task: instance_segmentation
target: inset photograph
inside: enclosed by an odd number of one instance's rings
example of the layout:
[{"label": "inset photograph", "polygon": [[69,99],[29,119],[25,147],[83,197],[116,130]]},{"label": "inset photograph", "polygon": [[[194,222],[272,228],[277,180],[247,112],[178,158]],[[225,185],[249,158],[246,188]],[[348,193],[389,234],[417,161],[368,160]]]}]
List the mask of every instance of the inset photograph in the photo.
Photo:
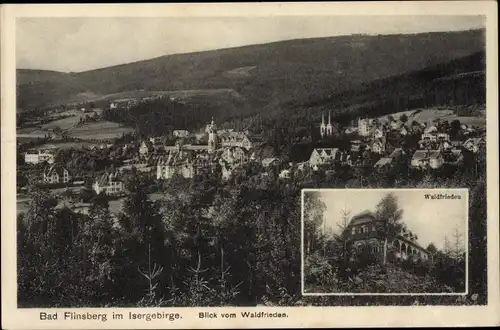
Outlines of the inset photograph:
[{"label": "inset photograph", "polygon": [[467,249],[468,189],[303,189],[302,194],[302,295],[467,295]]}]

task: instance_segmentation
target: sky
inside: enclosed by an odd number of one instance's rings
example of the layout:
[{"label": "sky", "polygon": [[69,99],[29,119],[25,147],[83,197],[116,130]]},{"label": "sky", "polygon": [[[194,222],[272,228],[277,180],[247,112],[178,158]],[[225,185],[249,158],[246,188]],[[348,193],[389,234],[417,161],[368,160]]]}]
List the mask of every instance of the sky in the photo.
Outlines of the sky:
[{"label": "sky", "polygon": [[[451,239],[456,227],[464,238],[464,245],[466,240],[465,232],[466,228],[467,206],[466,191],[450,189],[434,189],[432,193],[444,193],[460,195],[462,199],[434,200],[425,199],[425,194],[429,194],[429,190],[391,190],[396,195],[400,207],[403,211],[403,221],[409,230],[418,236],[418,243],[425,248],[431,242],[441,250],[444,246],[444,235]],[[342,209],[351,210],[351,217],[356,215],[366,210],[375,211],[378,203],[388,191],[384,189],[373,189],[371,190],[362,190],[322,191],[321,197],[327,208],[324,214],[325,228],[331,228],[334,232],[338,232],[342,217]]]},{"label": "sky", "polygon": [[321,37],[355,34],[382,34],[413,33],[437,31],[454,31],[481,28],[485,26],[484,16],[266,16],[260,17],[171,17],[149,18],[17,18],[16,23],[16,56],[17,68],[53,70],[67,72],[78,72],[152,58],[170,54],[210,50],[293,39]]}]

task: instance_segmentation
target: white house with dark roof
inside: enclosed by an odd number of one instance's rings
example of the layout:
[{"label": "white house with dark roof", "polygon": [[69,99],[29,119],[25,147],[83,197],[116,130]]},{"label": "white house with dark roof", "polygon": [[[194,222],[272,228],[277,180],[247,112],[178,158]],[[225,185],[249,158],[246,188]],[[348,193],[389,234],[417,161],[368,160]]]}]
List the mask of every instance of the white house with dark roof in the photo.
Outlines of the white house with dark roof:
[{"label": "white house with dark roof", "polygon": [[476,153],[480,151],[480,149],[486,146],[486,141],[482,138],[469,138],[464,142],[463,147],[472,152]]},{"label": "white house with dark roof", "polygon": [[309,160],[310,167],[317,168],[318,166],[335,163],[337,161],[342,161],[342,152],[337,148],[317,148],[313,150]]},{"label": "white house with dark roof", "polygon": [[189,150],[180,150],[176,151],[170,151],[167,157],[160,158],[157,164],[157,180],[173,178],[174,174],[178,174],[185,178],[193,178],[195,173],[194,162],[194,152]]},{"label": "white house with dark roof", "polygon": [[385,137],[384,138],[376,139],[375,140],[373,143],[371,148],[374,153],[382,154],[386,152],[387,146],[387,141]]},{"label": "white house with dark roof", "polygon": [[61,165],[59,164],[53,164],[45,169],[43,173],[42,181],[47,184],[49,184],[68,183],[70,180],[70,176],[68,170]]},{"label": "white house with dark roof", "polygon": [[450,141],[450,137],[448,133],[444,133],[440,132],[441,133],[437,133],[437,140],[440,141]]},{"label": "white house with dark roof", "polygon": [[373,138],[376,139],[384,138],[386,134],[386,131],[384,127],[382,126],[380,127],[375,128],[373,135]]},{"label": "white house with dark roof", "polygon": [[227,147],[222,150],[222,153],[220,157],[229,164],[238,163],[242,164],[248,162],[249,158],[248,154],[250,153],[245,149],[241,147]]},{"label": "white house with dark roof", "polygon": [[438,150],[416,150],[412,158],[410,165],[415,168],[423,168],[430,167],[434,169],[440,168],[445,162],[444,160],[442,151]]},{"label": "white house with dark roof", "polygon": [[120,174],[117,170],[117,172],[105,173],[95,181],[92,187],[96,194],[100,194],[104,193],[107,195],[120,195],[125,191],[125,187]]}]

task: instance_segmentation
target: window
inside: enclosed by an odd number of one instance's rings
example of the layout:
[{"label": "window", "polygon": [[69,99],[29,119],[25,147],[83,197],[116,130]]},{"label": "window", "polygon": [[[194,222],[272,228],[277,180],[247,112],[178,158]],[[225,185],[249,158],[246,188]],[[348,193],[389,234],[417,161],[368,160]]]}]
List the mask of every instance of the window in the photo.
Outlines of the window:
[{"label": "window", "polygon": [[352,233],[353,235],[356,234],[356,228],[354,227],[352,227]]}]

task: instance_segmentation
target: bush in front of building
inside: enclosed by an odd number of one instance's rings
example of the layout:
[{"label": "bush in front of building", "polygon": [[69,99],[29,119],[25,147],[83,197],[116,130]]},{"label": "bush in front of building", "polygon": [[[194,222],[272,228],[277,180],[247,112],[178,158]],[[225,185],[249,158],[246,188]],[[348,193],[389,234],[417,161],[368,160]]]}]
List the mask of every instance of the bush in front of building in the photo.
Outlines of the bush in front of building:
[{"label": "bush in front of building", "polygon": [[334,269],[329,261],[323,256],[318,253],[314,253],[306,257],[304,271],[305,282],[309,284],[313,284],[322,286],[326,286],[332,283],[334,279]]}]

